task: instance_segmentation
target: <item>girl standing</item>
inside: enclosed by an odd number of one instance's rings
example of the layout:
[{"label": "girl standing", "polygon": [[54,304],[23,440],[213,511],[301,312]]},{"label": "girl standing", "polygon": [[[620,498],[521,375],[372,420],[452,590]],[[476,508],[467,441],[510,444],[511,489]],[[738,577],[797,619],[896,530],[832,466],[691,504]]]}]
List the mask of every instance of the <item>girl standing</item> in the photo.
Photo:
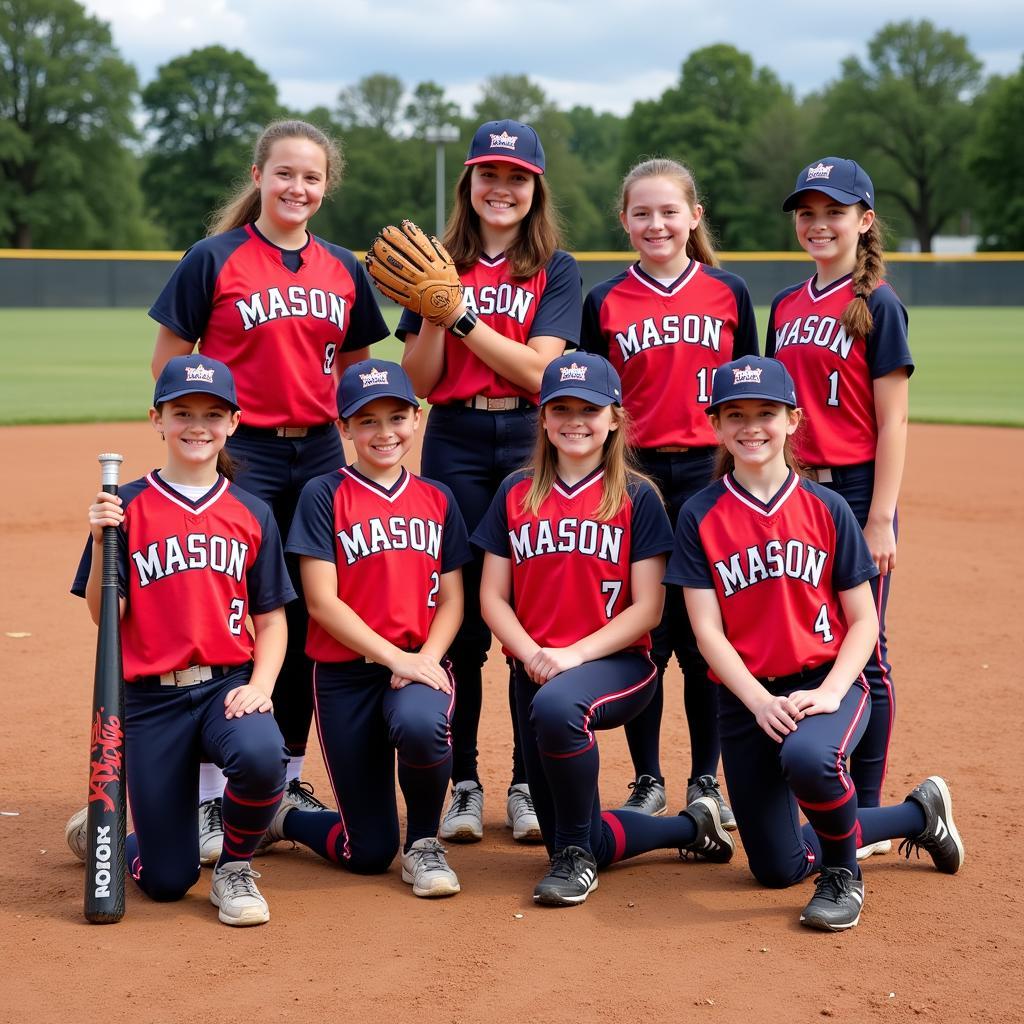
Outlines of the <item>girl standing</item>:
[{"label": "girl standing", "polygon": [[[282,536],[286,537],[300,492],[307,481],[345,463],[335,420],[336,379],[347,364],[365,357],[365,348],[388,334],[363,268],[350,251],[317,238],[308,231],[308,222],[340,179],[343,161],[334,143],[313,125],[293,120],[269,124],[256,143],[249,182],[221,209],[207,239],[196,243],[185,255],[149,313],[160,325],[151,367],[157,376],[171,357],[198,350],[231,366],[247,416],[227,445],[239,465],[238,482],[272,506]],[[289,749],[288,792],[313,810],[324,807],[300,779],[312,712],[310,665],[302,653],[307,621],[304,601],[289,605],[289,646],[276,695],[275,713]],[[216,858],[220,840],[220,778],[206,770],[200,808],[204,862]],[[297,562],[288,561],[294,588],[302,592]]]},{"label": "girl standing", "polygon": [[[759,351],[750,294],[741,278],[720,269],[690,170],[669,159],[652,159],[636,165],[624,178],[620,198],[620,221],[639,257],[638,262],[591,290],[584,304],[581,348],[607,357],[620,373],[640,465],[661,489],[674,527],[683,503],[711,481],[715,442],[705,414],[716,369],[734,357]],[[652,655],[659,671],[656,692],[646,710],[627,725],[626,734],[636,774],[625,808],[660,815],[668,808],[660,762],[660,731],[663,705],[662,676],[674,652],[685,674],[684,700],[691,750],[687,803],[703,795],[716,799],[724,827],[734,829],[736,823],[716,781],[720,753],[717,724],[717,688],[711,684],[687,618],[678,587],[666,587],[665,613],[654,633]]]},{"label": "girl standing", "polygon": [[[598,868],[651,849],[677,847],[720,863],[731,859],[734,843],[722,827],[716,800],[702,796],[677,817],[664,819],[621,810],[602,815],[598,791],[599,758],[594,730],[615,728],[635,717],[650,702],[658,675],[650,656],[650,630],[660,621],[664,600],[662,578],[672,530],[653,484],[628,468],[620,380],[614,368],[602,357],[576,352],[553,360],[542,378],[540,423],[532,468],[514,473],[503,483],[472,540],[486,551],[481,590],[482,613],[508,655],[528,781],[551,862],[548,872],[533,891],[536,902],[553,905],[576,905],[597,887]],[[553,585],[565,596],[559,603],[551,599]]]},{"label": "girl standing", "polygon": [[[857,925],[865,892],[856,856],[857,846],[905,836],[903,849],[925,849],[941,872],[957,873],[965,854],[954,823],[948,786],[935,776],[916,787],[900,806],[862,809],[846,767],[847,757],[863,736],[871,709],[863,666],[877,638],[877,621],[869,583],[879,572],[847,503],[833,492],[796,475],[789,443],[801,420],[792,379],[780,361],[747,356],[718,369],[708,416],[724,448],[719,479],[685,504],[677,527],[675,547],[666,578],[683,586],[686,605],[700,646],[716,679],[723,684],[719,717],[724,768],[739,829],[754,877],[765,886],[792,886],[817,869],[815,893],[799,918],[805,926],[837,932]],[[800,830],[799,810],[810,823]]]},{"label": "girl standing", "polygon": [[[907,340],[907,311],[884,279],[883,231],[874,211],[873,186],[866,172],[853,160],[827,156],[803,169],[782,209],[793,212],[798,241],[816,263],[813,278],[782,291],[772,303],[765,352],[780,359],[792,374],[807,413],[804,430],[795,438],[795,453],[816,481],[844,496],[853,510],[879,572],[871,584],[880,632],[864,667],[871,694],[871,713],[866,732],[852,761],[851,773],[862,805],[871,808],[880,804],[895,711],[891,668],[888,661],[885,615],[896,557],[897,507],[906,450],[909,377],[914,368]],[[860,856],[889,851],[890,843],[862,848]]]},{"label": "girl standing", "polygon": [[311,619],[306,650],[314,662],[314,687],[317,728],[339,811],[311,811],[287,794],[270,835],[301,841],[326,858],[356,873],[386,872],[399,847],[399,827],[394,781],[396,751],[399,781],[409,814],[402,856],[402,877],[419,897],[455,895],[461,887],[436,836],[451,768],[450,725],[456,690],[445,654],[462,618],[461,566],[470,556],[464,525],[450,492],[442,485],[412,475],[402,466],[422,417],[412,386],[399,365],[384,361],[366,361],[347,368],[337,398],[343,433],[354,445],[355,463],[311,481],[303,491],[287,546],[299,559]]},{"label": "girl standing", "polygon": [[[402,363],[417,392],[432,404],[424,440],[422,473],[450,486],[470,532],[476,528],[504,477],[528,459],[535,435],[538,393],[544,368],[569,345],[578,342],[581,307],[581,278],[573,257],[559,249],[559,232],[544,172],[546,158],[538,135],[529,125],[504,120],[485,123],[476,131],[455,192],[454,207],[443,242],[456,264],[463,286],[463,301],[448,324],[435,325],[405,311],[396,333],[406,343]],[[441,827],[441,838],[473,842],[483,837],[483,794],[477,765],[477,739],[482,693],[481,670],[490,645],[490,635],[479,611],[480,558],[464,567],[466,616],[450,652],[460,696],[453,725],[452,799]],[[506,802],[506,821],[516,840],[534,841],[541,837],[526,780],[519,740],[515,738],[512,779]]]},{"label": "girl standing", "polygon": [[[135,831],[126,838],[126,860],[139,888],[156,901],[180,900],[198,880],[200,852],[195,822],[200,760],[211,761],[222,768],[227,780],[222,807],[225,835],[213,874],[210,897],[225,925],[261,925],[271,917],[250,865],[256,846],[275,814],[284,788],[287,752],[272,712],[271,693],[285,653],[287,626],[283,605],[296,597],[287,575],[278,529],[267,504],[238,487],[222,472],[224,443],[236,430],[241,416],[229,367],[205,356],[190,355],[169,359],[158,379],[149,420],[168,445],[164,466],[121,488],[118,497],[100,492],[88,512],[93,541],[87,546],[71,591],[86,599],[94,622],[99,618],[103,527],[118,527],[121,632],[125,682],[127,786]],[[85,808],[70,819],[66,833],[71,849],[84,859]],[[252,617],[254,637],[245,629],[247,615]]]}]

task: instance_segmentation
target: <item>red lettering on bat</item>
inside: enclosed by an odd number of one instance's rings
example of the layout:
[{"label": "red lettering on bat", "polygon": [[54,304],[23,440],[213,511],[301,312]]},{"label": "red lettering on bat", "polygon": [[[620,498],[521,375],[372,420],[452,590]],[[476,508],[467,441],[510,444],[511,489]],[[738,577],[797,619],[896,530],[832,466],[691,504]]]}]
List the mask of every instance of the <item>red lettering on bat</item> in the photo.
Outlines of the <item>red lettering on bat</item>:
[{"label": "red lettering on bat", "polygon": [[95,715],[91,731],[91,748],[89,790],[88,802],[100,801],[108,812],[115,812],[115,804],[105,790],[108,785],[121,781],[123,762],[123,748],[124,734],[119,717],[111,715],[104,719],[102,707]]}]

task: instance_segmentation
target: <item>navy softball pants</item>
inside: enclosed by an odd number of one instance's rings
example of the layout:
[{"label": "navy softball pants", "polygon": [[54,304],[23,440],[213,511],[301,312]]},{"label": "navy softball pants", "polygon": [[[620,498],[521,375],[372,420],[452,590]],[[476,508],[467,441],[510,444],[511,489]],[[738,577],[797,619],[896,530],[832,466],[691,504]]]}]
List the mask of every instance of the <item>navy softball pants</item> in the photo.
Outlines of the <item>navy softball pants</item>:
[{"label": "navy softball pants", "polygon": [[[491,412],[455,405],[438,405],[431,408],[424,437],[421,465],[421,475],[445,483],[453,493],[470,536],[482,520],[503,479],[528,463],[536,440],[538,415],[536,408]],[[479,593],[483,561],[482,552],[473,548],[474,560],[462,567],[465,612],[462,624],[448,653],[459,688],[459,700],[452,725],[453,756],[452,782],[478,780],[478,732],[482,703],[482,670],[492,637],[481,615]],[[516,721],[513,710],[513,785],[526,781]],[[510,688],[510,709],[514,707]]]},{"label": "navy softball pants", "polygon": [[398,778],[407,807],[406,849],[418,839],[436,836],[451,769],[451,723],[456,691],[449,694],[415,682],[399,690],[390,689],[390,669],[361,661],[314,664],[315,713],[322,750],[338,808],[337,813],[291,810],[284,821],[284,834],[289,838],[303,843],[322,856],[356,873],[369,874],[386,872],[398,851],[400,834],[395,784],[395,761],[397,752]]},{"label": "navy softball pants", "polygon": [[[681,586],[665,585],[666,597],[662,620],[653,632],[651,656],[658,668],[656,691],[646,709],[626,725],[625,732],[636,775],[648,774],[657,779],[662,779],[660,759],[660,732],[663,713],[663,677],[671,656],[675,654],[684,673],[684,703],[690,742],[690,778],[717,774],[720,752],[717,720],[719,687],[708,679],[708,666],[700,652],[684,604]],[[674,530],[683,503],[710,483],[713,470],[715,448],[702,448],[676,453],[644,449],[637,452],[644,471],[654,479],[662,494]]]},{"label": "navy softball pants", "polygon": [[[239,486],[267,502],[271,507],[281,535],[282,543],[286,541],[302,488],[312,478],[339,468],[346,463],[339,433],[333,422],[303,438],[278,438],[269,431],[249,430],[243,426],[228,440],[227,449],[237,465],[235,480]],[[303,594],[298,556],[286,554],[286,564],[298,599],[285,606],[288,629],[288,642],[285,659],[274,690],[275,715],[290,753],[297,757],[305,754],[312,717],[312,664],[304,652],[308,623],[308,614]]]},{"label": "navy softball pants", "polygon": [[200,871],[196,812],[200,761],[220,765],[228,779],[223,801],[224,845],[223,861],[248,861],[276,812],[284,785],[287,754],[277,723],[271,713],[255,713],[228,720],[224,714],[224,698],[230,690],[249,681],[252,663],[227,670],[221,677],[188,687],[163,686],[157,679],[126,684],[126,761],[128,793],[135,830],[126,843],[126,862],[141,889],[156,900],[179,900],[197,881]]},{"label": "navy softball pants", "polygon": [[[881,791],[887,768],[888,754],[895,717],[895,701],[891,667],[888,658],[885,618],[892,578],[891,574],[876,577],[870,581],[879,622],[879,637],[875,648],[864,670],[870,688],[871,700],[871,714],[867,728],[851,761],[851,774],[857,788],[859,801],[862,807],[878,807],[881,801]],[[874,462],[833,468],[831,482],[822,484],[838,493],[847,500],[861,528],[865,526],[870,508],[874,482]],[[894,523],[897,533],[899,523]]]}]

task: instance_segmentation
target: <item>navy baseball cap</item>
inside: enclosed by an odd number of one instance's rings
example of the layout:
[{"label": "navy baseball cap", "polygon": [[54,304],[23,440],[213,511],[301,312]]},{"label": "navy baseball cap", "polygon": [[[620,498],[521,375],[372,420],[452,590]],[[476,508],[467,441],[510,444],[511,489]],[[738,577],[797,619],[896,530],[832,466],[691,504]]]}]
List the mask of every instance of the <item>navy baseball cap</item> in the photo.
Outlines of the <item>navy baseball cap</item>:
[{"label": "navy baseball cap", "polygon": [[178,356],[169,360],[160,374],[155,386],[153,406],[190,394],[201,393],[220,398],[236,410],[240,408],[237,399],[235,383],[229,367],[220,361],[208,358],[198,353],[183,356]]},{"label": "navy baseball cap", "polygon": [[410,380],[400,365],[389,361],[370,359],[353,364],[344,371],[337,393],[337,405],[340,417],[344,419],[353,415],[370,402],[383,397],[396,398],[418,408],[419,403]]},{"label": "navy baseball cap", "polygon": [[545,169],[545,154],[537,132],[529,125],[509,119],[486,122],[479,127],[474,135],[465,164],[470,165],[488,162],[508,162],[542,175]]},{"label": "navy baseball cap", "polygon": [[561,356],[549,363],[543,375],[540,396],[540,401],[542,405],[556,398],[568,396],[575,397],[600,406],[621,405],[621,383],[618,373],[608,360],[598,355],[579,351],[572,351]]},{"label": "navy baseball cap", "polygon": [[794,190],[785,200],[782,207],[784,211],[792,211],[798,205],[800,193],[807,191],[818,191],[846,205],[864,202],[869,209],[874,209],[874,189],[870,178],[861,166],[853,160],[839,157],[827,156],[805,167],[798,176]]},{"label": "navy baseball cap", "polygon": [[705,411],[708,415],[726,402],[747,399],[756,399],[772,401],[796,408],[797,402],[793,379],[782,361],[771,358],[754,356],[746,356],[724,364],[715,372],[712,390],[712,401]]}]

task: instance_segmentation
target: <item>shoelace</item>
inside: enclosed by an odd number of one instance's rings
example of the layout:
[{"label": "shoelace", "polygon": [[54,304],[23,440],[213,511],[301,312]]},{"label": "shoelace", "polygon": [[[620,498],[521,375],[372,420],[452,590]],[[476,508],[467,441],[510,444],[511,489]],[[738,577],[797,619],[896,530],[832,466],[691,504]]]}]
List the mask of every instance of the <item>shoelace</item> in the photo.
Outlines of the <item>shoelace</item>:
[{"label": "shoelace", "polygon": [[436,840],[416,849],[411,851],[416,857],[418,864],[426,870],[446,870],[448,866],[443,856],[446,852],[446,848]]},{"label": "shoelace", "polygon": [[552,857],[549,876],[561,879],[570,879],[575,875],[579,873],[577,865],[578,856],[566,850],[562,850],[555,853]]},{"label": "shoelace", "polygon": [[815,884],[815,897],[821,897],[837,904],[848,896],[850,889],[850,879],[845,872],[822,869]]},{"label": "shoelace", "polygon": [[693,783],[699,788],[701,796],[710,797],[717,800],[720,796],[720,788],[718,782],[713,776],[707,775],[702,775]]},{"label": "shoelace", "polygon": [[535,816],[536,814],[531,794],[527,792],[518,791],[516,795],[517,800],[521,802],[518,811],[519,815],[529,814]]},{"label": "shoelace", "polygon": [[924,841],[926,838],[923,834],[912,838],[908,837],[904,838],[900,843],[897,849],[897,854],[903,854],[908,861],[911,857],[912,853],[916,853],[918,859],[920,859],[922,849],[928,850]]},{"label": "shoelace", "polygon": [[641,804],[645,803],[652,793],[657,782],[650,776],[643,776],[642,778],[628,784],[628,788],[633,791],[628,801],[637,804]]},{"label": "shoelace", "polygon": [[453,800],[448,813],[450,815],[466,813],[469,809],[470,800],[476,789],[461,789],[453,791]]},{"label": "shoelace", "polygon": [[241,896],[260,897],[254,881],[262,876],[249,866],[242,869],[235,869],[224,873],[227,898],[235,898]]},{"label": "shoelace", "polygon": [[223,832],[223,820],[222,805],[219,800],[213,800],[202,803],[203,819],[202,831],[206,833],[213,832]]},{"label": "shoelace", "polygon": [[287,790],[288,795],[305,810],[320,811],[328,808],[313,795],[314,789],[310,783],[299,779],[293,779],[289,784]]}]

